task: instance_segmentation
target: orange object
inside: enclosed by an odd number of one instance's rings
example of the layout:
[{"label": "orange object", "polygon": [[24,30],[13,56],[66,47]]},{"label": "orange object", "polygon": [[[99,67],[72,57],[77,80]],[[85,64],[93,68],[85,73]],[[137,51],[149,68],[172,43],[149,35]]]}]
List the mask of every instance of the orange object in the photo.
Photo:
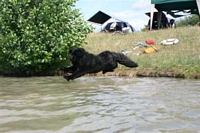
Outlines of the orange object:
[{"label": "orange object", "polygon": [[147,54],[151,53],[156,52],[158,51],[157,47],[153,46],[150,47],[145,49],[144,49],[143,53],[147,53]]},{"label": "orange object", "polygon": [[146,40],[146,44],[151,45],[155,44],[155,41],[151,39],[147,39],[149,40]]}]

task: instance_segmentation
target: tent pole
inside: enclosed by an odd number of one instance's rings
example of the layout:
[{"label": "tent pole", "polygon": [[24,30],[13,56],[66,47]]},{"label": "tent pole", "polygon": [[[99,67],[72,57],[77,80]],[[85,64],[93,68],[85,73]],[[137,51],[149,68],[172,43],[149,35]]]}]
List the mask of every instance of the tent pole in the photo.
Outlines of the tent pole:
[{"label": "tent pole", "polygon": [[158,29],[160,29],[161,24],[162,12],[160,10],[158,13],[157,19],[158,25]]},{"label": "tent pole", "polygon": [[199,17],[200,15],[200,0],[196,0],[197,5],[199,13]]},{"label": "tent pole", "polygon": [[153,19],[154,13],[155,4],[151,4],[151,8],[150,21],[150,30],[152,30]]}]

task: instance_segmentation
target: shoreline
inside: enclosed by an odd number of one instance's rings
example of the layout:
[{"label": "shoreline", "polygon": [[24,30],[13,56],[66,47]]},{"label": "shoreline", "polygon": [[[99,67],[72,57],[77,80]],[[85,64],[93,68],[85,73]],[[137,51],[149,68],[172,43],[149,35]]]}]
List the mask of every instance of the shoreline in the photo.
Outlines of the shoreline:
[{"label": "shoreline", "polygon": [[[178,73],[172,70],[164,70],[160,71],[149,69],[140,70],[118,69],[113,72],[109,72],[105,74],[102,74],[102,72],[91,74],[87,74],[84,76],[115,76],[124,77],[122,76],[129,77],[161,77],[174,78],[191,79],[200,79],[200,73],[198,73],[194,74],[192,78],[186,78],[188,77],[184,74]],[[56,76],[63,76],[64,74],[63,72],[59,72],[54,75]]]},{"label": "shoreline", "polygon": [[[113,72],[109,72],[105,74],[101,74],[103,73],[101,72],[90,74],[86,74],[83,76],[111,76],[128,77],[159,77],[174,78],[191,79],[200,79],[200,73],[196,72],[190,73],[191,74],[186,73],[182,73],[172,70],[156,70],[149,68],[145,68],[147,69],[117,69]],[[0,77],[20,77],[18,78],[25,77],[33,77],[50,76],[62,76],[67,75],[62,71],[58,71],[50,73],[45,73],[37,75],[22,76],[14,74],[0,75]]]},{"label": "shoreline", "polygon": [[[136,71],[130,70],[117,70],[117,71],[104,74],[100,73],[92,74],[87,74],[87,76],[119,76],[134,77],[163,77],[174,78],[178,78],[187,79],[185,75],[184,74],[180,74],[172,71],[161,71],[159,72],[154,70],[150,71],[140,71],[134,70]],[[200,74],[196,75],[195,75],[194,79],[200,79]]]}]

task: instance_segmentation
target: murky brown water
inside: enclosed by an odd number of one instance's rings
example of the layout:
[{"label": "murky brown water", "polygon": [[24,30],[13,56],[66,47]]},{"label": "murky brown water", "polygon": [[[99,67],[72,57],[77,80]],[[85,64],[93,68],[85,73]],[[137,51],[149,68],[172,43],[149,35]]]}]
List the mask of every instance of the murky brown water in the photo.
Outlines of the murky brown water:
[{"label": "murky brown water", "polygon": [[200,80],[188,80],[169,78],[137,78],[115,77],[82,77],[73,81],[68,82],[61,77],[35,77],[33,78],[0,78],[0,132],[3,133],[59,133],[144,133],[142,132],[164,133],[168,132],[179,133],[195,133],[200,131]]}]

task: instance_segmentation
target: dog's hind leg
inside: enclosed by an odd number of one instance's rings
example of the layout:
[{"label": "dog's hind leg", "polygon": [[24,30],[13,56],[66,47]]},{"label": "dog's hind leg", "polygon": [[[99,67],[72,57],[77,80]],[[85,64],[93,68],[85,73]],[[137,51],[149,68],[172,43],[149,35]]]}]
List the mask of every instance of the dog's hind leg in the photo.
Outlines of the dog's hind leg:
[{"label": "dog's hind leg", "polygon": [[105,65],[103,67],[102,73],[104,74],[108,72],[113,72],[115,68],[119,67],[118,66],[117,62],[112,61],[112,62],[105,63]]}]

